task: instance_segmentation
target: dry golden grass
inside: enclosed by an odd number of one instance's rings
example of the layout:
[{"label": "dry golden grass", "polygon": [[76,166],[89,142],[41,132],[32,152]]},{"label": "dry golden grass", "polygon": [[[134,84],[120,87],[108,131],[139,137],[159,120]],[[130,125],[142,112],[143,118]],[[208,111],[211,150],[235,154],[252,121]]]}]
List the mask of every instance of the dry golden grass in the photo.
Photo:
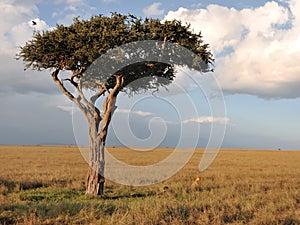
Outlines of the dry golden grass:
[{"label": "dry golden grass", "polygon": [[[300,224],[300,151],[246,151],[225,149],[221,151],[211,166],[201,174],[197,169],[204,150],[198,149],[188,164],[177,174],[165,182],[145,187],[132,187],[124,186],[108,181],[106,183],[105,195],[101,198],[92,198],[84,195],[84,186],[85,176],[88,168],[79,151],[76,147],[20,146],[0,146],[0,224],[162,224],[290,224]],[[134,165],[145,165],[160,161],[171,153],[173,149],[158,149],[148,152],[137,152],[124,148],[108,148],[116,158]]]}]

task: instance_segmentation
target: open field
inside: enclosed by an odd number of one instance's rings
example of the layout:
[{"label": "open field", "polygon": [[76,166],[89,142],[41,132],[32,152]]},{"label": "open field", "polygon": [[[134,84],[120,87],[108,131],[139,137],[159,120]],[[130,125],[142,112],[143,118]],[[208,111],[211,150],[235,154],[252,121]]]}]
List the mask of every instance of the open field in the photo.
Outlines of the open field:
[{"label": "open field", "polygon": [[[0,146],[0,224],[145,224],[272,224],[283,224],[287,225],[300,224],[300,151],[257,151],[221,150],[213,164],[205,171],[201,173],[197,170],[203,151],[197,150],[190,162],[177,174],[170,179],[162,183],[144,187],[132,187],[124,186],[108,181],[106,183],[105,194],[102,198],[88,197],[84,195],[84,186],[85,176],[88,168],[79,151],[76,147],[12,146]],[[171,149],[160,149],[150,152],[135,152],[122,148],[111,148],[110,151],[118,158],[136,165],[149,164],[160,160],[170,154]],[[201,178],[198,183],[193,183],[197,177]]]}]

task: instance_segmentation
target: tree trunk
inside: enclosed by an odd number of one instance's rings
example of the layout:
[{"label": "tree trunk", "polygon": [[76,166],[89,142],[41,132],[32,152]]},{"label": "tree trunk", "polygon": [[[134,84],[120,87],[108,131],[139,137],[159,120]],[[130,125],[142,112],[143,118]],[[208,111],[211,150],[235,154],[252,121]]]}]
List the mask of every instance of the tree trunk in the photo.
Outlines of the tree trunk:
[{"label": "tree trunk", "polygon": [[99,196],[103,195],[104,189],[104,184],[105,180],[103,176],[101,175],[96,171],[92,168],[90,167],[88,171],[87,183],[86,188],[86,194],[88,195]]},{"label": "tree trunk", "polygon": [[[112,115],[116,108],[115,104],[117,95],[118,95],[120,86],[124,83],[121,77],[116,75],[116,85],[106,98],[103,103],[103,115],[99,117],[98,113],[89,119],[88,118],[89,126],[90,152],[90,167],[88,171],[86,187],[86,194],[96,196],[102,195],[104,191],[104,184],[105,180],[104,176],[105,162],[104,154],[105,150],[105,143],[107,135],[108,129],[111,119]],[[100,129],[99,131],[99,126],[100,120],[102,120]]]},{"label": "tree trunk", "polygon": [[104,168],[105,164],[104,157],[104,151],[105,145],[103,145],[103,141],[101,140],[94,139],[90,137],[90,149],[91,155],[89,168],[87,176],[86,190],[86,194],[96,196],[103,195],[104,189],[104,184],[105,180],[104,175]]},{"label": "tree trunk", "polygon": [[[70,79],[64,79],[69,81],[74,86],[79,96],[75,98],[73,94],[67,90],[62,81],[58,77],[58,75],[63,66],[62,65],[52,73],[52,77],[55,82],[66,96],[79,107],[79,109],[83,112],[87,119],[89,127],[90,160],[89,164],[89,168],[87,176],[86,189],[86,194],[96,196],[102,195],[104,190],[104,184],[105,180],[104,175],[105,161],[104,156],[105,148],[105,144],[108,128],[113,113],[116,108],[115,104],[117,96],[124,83],[124,78],[120,75],[114,74],[116,83],[111,92],[104,86],[93,96],[90,99],[90,101],[85,97],[82,91],[81,85],[81,81],[80,77],[77,83],[72,79],[83,71],[73,73]],[[107,91],[108,95],[105,99],[103,105],[103,113],[104,114],[100,115],[100,111],[95,105],[96,100],[100,97],[104,95]],[[101,125],[100,130],[98,129],[101,121]]]}]

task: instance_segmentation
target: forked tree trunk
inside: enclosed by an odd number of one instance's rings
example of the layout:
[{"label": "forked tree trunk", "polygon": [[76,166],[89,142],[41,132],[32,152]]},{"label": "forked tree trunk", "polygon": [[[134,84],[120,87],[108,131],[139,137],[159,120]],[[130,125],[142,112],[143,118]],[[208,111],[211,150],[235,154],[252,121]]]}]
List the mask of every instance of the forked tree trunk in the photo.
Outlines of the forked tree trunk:
[{"label": "forked tree trunk", "polygon": [[[99,92],[98,92],[88,101],[84,95],[81,88],[80,78],[77,83],[73,81],[73,77],[77,76],[78,72],[73,74],[70,79],[64,79],[71,82],[71,83],[77,91],[79,97],[74,97],[74,95],[66,89],[62,82],[58,77],[58,75],[63,66],[62,65],[52,73],[52,77],[55,82],[65,95],[73,102],[74,102],[85,115],[87,119],[89,127],[90,160],[89,164],[89,168],[87,176],[86,189],[86,194],[95,196],[102,195],[104,190],[104,184],[105,180],[104,175],[105,162],[104,158],[105,144],[108,128],[113,113],[116,108],[115,104],[117,96],[124,83],[124,78],[120,75],[115,74],[116,83],[111,92],[104,86]],[[95,105],[96,100],[100,97],[103,96],[105,92],[109,93],[105,99],[103,105],[103,114],[101,115],[98,109]]]},{"label": "forked tree trunk", "polygon": [[105,180],[104,176],[105,162],[104,154],[107,134],[112,115],[116,108],[115,104],[117,96],[119,92],[119,89],[123,82],[120,77],[116,76],[117,80],[116,84],[113,90],[109,94],[104,101],[103,106],[103,114],[101,117],[102,123],[98,132],[99,121],[97,115],[88,121],[89,123],[89,128],[90,154],[91,152],[90,159],[90,166],[88,171],[86,187],[86,194],[96,196],[102,195],[104,191],[104,184]]},{"label": "forked tree trunk", "polygon": [[97,128],[97,124],[95,127],[95,123],[90,124],[89,132],[90,146],[90,160],[88,174],[87,173],[86,194],[89,195],[98,196],[103,194],[104,190],[104,184],[105,180],[104,176],[105,162],[104,154],[105,150],[105,144],[108,128],[111,118],[113,112],[115,108],[114,104],[116,97],[114,97],[113,102],[108,101],[107,104],[109,105],[113,104],[114,107],[108,107],[105,113],[102,121],[101,128],[98,135]]}]

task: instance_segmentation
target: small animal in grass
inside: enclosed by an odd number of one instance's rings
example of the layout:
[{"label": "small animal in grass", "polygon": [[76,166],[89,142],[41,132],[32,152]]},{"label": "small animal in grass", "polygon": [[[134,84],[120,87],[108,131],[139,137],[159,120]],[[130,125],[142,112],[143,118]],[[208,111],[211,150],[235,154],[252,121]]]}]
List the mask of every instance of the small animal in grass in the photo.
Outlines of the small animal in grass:
[{"label": "small animal in grass", "polygon": [[169,188],[168,186],[164,186],[163,188],[163,192],[166,193],[168,192]]},{"label": "small animal in grass", "polygon": [[200,178],[198,177],[192,182],[191,186],[193,187],[198,185],[200,181]]}]

